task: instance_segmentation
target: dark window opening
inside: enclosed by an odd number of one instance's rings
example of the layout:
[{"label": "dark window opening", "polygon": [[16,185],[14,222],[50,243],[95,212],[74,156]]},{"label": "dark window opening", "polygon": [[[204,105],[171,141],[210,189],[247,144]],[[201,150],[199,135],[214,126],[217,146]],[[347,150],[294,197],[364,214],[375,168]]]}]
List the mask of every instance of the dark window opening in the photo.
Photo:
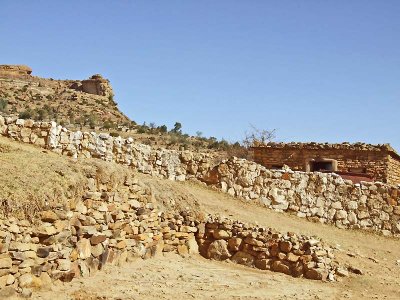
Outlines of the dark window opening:
[{"label": "dark window opening", "polygon": [[310,170],[311,172],[318,171],[329,171],[333,172],[334,171],[333,167],[333,163],[330,161],[317,161],[315,162],[311,162],[310,165]]}]

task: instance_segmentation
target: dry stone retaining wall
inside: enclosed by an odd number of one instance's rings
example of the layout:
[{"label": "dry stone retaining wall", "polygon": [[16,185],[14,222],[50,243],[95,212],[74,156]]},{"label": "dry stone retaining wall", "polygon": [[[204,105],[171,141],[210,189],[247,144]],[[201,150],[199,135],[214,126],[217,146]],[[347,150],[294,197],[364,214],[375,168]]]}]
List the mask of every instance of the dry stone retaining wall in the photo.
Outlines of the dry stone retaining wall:
[{"label": "dry stone retaining wall", "polygon": [[38,145],[59,153],[77,158],[93,157],[128,165],[141,172],[174,180],[182,181],[194,178],[202,181],[232,195],[260,203],[275,210],[294,213],[301,217],[305,217],[317,220],[323,223],[333,224],[340,228],[358,228],[382,232],[386,234],[400,235],[400,188],[377,182],[355,184],[335,174],[311,173],[276,170],[271,170],[253,162],[241,159],[232,158],[216,166],[212,165],[212,157],[206,154],[162,149],[153,149],[147,145],[135,143],[132,138],[113,137],[106,133],[72,132],[53,122],[37,122],[12,118],[4,118],[0,116],[0,133],[15,140]]},{"label": "dry stone retaining wall", "polygon": [[241,197],[250,201],[255,201],[275,210],[294,213],[300,217],[306,217],[324,223],[333,224],[340,228],[349,228],[373,230],[388,235],[392,234],[400,236],[400,193],[399,188],[381,183],[364,182],[360,184],[353,184],[350,180],[346,180],[335,174],[294,172],[290,170],[271,170],[255,163],[242,159],[232,158],[215,167],[211,172],[214,176],[210,176],[214,181],[210,182],[233,196]]},{"label": "dry stone retaining wall", "polygon": [[[207,244],[208,258],[219,259],[229,258],[238,263],[256,267],[317,280],[335,280],[335,274],[341,274],[338,266],[333,260],[332,249],[318,240],[304,236],[298,237],[292,233],[283,234],[264,228],[248,225],[227,219],[219,219],[196,212],[184,211],[160,211],[149,189],[134,178],[126,178],[123,184],[116,184],[113,188],[97,182],[94,178],[88,178],[87,192],[80,200],[69,203],[69,207],[40,211],[38,220],[34,223],[14,218],[0,218],[0,297],[5,297],[16,291],[29,295],[31,289],[49,286],[53,280],[70,281],[74,278],[89,276],[104,268],[108,264],[119,265],[134,257],[149,258],[164,252],[176,252],[183,256],[199,252],[199,244],[203,252]],[[224,250],[225,257],[216,257],[215,243],[228,244],[229,248]]]},{"label": "dry stone retaining wall", "polygon": [[283,273],[297,277],[305,276],[305,278],[317,280],[333,280],[336,272],[340,267],[333,262],[334,255],[331,248],[317,240],[302,236],[298,236],[294,233],[280,234],[268,228],[259,228],[250,226],[237,221],[233,221],[228,219],[210,218],[207,222],[198,226],[197,240],[199,245],[200,253],[204,256],[211,259],[222,260],[229,259],[236,263],[264,270],[270,270]]},{"label": "dry stone retaining wall", "polygon": [[112,190],[108,190],[103,186],[97,186],[94,179],[90,178],[91,183],[85,196],[76,203],[71,203],[69,208],[55,210],[41,211],[39,220],[35,223],[13,218],[0,218],[0,289],[16,290],[21,292],[25,289],[38,288],[50,284],[52,280],[71,281],[74,277],[87,276],[96,272],[108,264],[121,264],[131,257],[139,257],[148,258],[163,252],[176,251],[182,254],[197,252],[197,246],[194,235],[197,230],[193,214],[168,213],[157,211],[148,191],[131,178],[127,179],[124,185]]}]

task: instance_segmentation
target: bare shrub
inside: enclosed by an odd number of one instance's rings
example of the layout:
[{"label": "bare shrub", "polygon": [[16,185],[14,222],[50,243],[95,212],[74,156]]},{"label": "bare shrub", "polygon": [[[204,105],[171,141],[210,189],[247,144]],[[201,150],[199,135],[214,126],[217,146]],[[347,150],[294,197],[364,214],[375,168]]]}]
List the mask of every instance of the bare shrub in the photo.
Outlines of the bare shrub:
[{"label": "bare shrub", "polygon": [[269,130],[261,129],[256,128],[254,125],[250,125],[251,129],[251,131],[249,132],[245,132],[245,137],[242,143],[245,147],[249,147],[261,145],[265,144],[274,140],[276,137],[275,132],[276,134],[276,129]]}]

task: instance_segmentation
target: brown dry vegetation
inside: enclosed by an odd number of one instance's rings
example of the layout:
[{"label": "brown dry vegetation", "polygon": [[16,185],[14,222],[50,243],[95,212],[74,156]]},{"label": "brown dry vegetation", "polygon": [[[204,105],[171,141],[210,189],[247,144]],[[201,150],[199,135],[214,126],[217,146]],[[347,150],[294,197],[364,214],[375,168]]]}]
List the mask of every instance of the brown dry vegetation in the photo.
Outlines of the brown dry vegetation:
[{"label": "brown dry vegetation", "polygon": [[81,197],[87,184],[88,178],[94,178],[99,181],[112,185],[123,182],[128,173],[128,169],[118,165],[98,160],[86,160],[76,161],[32,146],[13,142],[6,138],[0,136],[0,213],[4,215],[9,216],[33,218],[36,213],[41,210],[46,209],[62,208],[68,206],[70,202]]}]

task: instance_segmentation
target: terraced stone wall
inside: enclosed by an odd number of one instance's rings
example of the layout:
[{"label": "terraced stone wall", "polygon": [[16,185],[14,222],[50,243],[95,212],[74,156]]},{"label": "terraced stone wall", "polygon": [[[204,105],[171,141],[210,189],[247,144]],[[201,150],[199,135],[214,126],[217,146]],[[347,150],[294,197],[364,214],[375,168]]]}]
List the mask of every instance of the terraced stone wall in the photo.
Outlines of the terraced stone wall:
[{"label": "terraced stone wall", "polygon": [[[215,187],[233,196],[260,203],[272,209],[291,213],[323,223],[332,224],[340,228],[350,228],[376,231],[388,235],[400,235],[400,187],[377,182],[363,182],[355,184],[335,174],[315,173],[286,170],[270,170],[256,163],[241,159],[232,158],[215,166],[212,162],[212,157],[206,154],[162,149],[153,149],[149,146],[137,143],[131,138],[112,137],[106,133],[72,132],[53,122],[36,122],[29,120],[6,118],[0,117],[0,134],[22,142],[34,144],[51,150],[58,153],[80,159],[92,157],[127,165],[143,173],[179,181],[196,179]],[[392,164],[393,169],[398,170],[399,166]]]},{"label": "terraced stone wall", "polygon": [[179,181],[183,181],[190,178],[198,178],[205,175],[211,166],[212,157],[207,154],[161,149],[153,149],[147,145],[137,143],[131,138],[113,137],[106,133],[97,134],[93,132],[69,131],[54,122],[35,122],[32,120],[26,120],[11,118],[4,118],[0,116],[0,134],[21,142],[33,144],[53,151],[60,154],[82,159],[91,157],[114,162],[130,166],[143,173]]},{"label": "terraced stone wall", "polygon": [[75,277],[88,276],[102,269],[108,264],[116,265],[121,264],[134,257],[148,258],[166,252],[174,251],[184,255],[191,253],[197,253],[198,249],[194,236],[197,229],[194,214],[186,213],[182,215],[174,212],[161,212],[155,208],[148,190],[144,188],[134,179],[128,178],[124,184],[112,190],[108,190],[101,186],[97,186],[94,178],[88,178],[92,183],[84,197],[76,203],[70,203],[70,207],[44,211],[40,212],[38,218],[32,223],[26,220],[20,220],[4,216],[0,218],[0,290],[4,289],[15,290],[22,293],[24,289],[33,289],[51,285],[52,280],[70,281]]},{"label": "terraced stone wall", "polygon": [[[69,203],[69,207],[61,207],[57,209],[41,211],[33,222],[5,216],[0,216],[0,296],[11,295],[15,291],[28,295],[32,290],[50,286],[56,279],[67,283],[75,278],[89,276],[101,270],[107,265],[120,265],[134,258],[149,258],[167,252],[175,252],[183,256],[195,254],[209,242],[211,237],[222,238],[218,243],[224,243],[226,236],[235,238],[236,248],[227,249],[224,253],[238,263],[289,274],[286,267],[291,270],[290,274],[320,280],[334,280],[338,266],[330,259],[334,257],[330,247],[311,237],[297,237],[291,233],[284,234],[267,229],[240,223],[227,219],[221,220],[193,211],[160,210],[149,189],[134,178],[129,178],[111,188],[103,184],[99,184],[94,178],[88,178],[88,185],[86,193],[80,200]],[[250,262],[245,259],[246,255],[253,255],[257,252],[257,259]],[[212,254],[212,248],[212,242],[207,249]],[[217,258],[214,253],[207,258]],[[224,231],[217,231],[216,226]],[[278,246],[281,251],[274,249]]]}]

